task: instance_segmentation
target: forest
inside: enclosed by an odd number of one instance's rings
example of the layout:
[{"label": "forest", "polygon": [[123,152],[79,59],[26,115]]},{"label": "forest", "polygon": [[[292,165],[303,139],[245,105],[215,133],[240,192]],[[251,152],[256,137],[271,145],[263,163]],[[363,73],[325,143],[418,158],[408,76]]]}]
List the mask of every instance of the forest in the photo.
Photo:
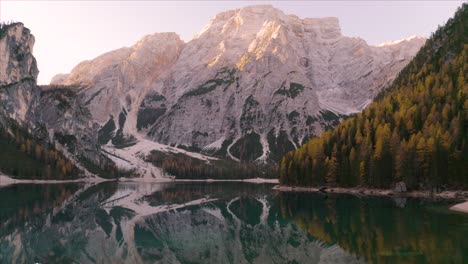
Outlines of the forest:
[{"label": "forest", "polygon": [[74,163],[61,153],[55,149],[53,145],[46,143],[39,142],[29,135],[26,131],[15,124],[12,124],[7,131],[0,126],[0,171],[17,179],[35,179],[50,180],[48,179],[60,180],[77,178],[80,173],[79,169],[74,164]]},{"label": "forest", "polygon": [[178,153],[168,153],[154,150],[144,159],[148,162],[150,162],[154,165],[161,168],[170,175],[174,176],[178,179],[240,179],[263,178],[277,178],[277,168],[269,164],[262,165],[252,162],[245,161],[243,162],[237,162],[232,160],[216,159],[210,160],[209,162]]},{"label": "forest", "polygon": [[401,72],[389,88],[383,92],[363,112],[350,117],[334,129],[323,132],[320,136],[312,139],[298,149],[287,153],[282,159],[279,171],[281,184],[295,186],[343,186],[348,187],[359,186],[383,188],[392,187],[395,182],[403,181],[411,189],[427,189],[438,190],[448,188],[466,189],[468,185],[468,145],[468,87],[466,80],[468,73],[467,55],[468,51],[468,11],[466,2],[458,9],[453,18],[449,19],[446,24],[435,31],[415,57]]}]

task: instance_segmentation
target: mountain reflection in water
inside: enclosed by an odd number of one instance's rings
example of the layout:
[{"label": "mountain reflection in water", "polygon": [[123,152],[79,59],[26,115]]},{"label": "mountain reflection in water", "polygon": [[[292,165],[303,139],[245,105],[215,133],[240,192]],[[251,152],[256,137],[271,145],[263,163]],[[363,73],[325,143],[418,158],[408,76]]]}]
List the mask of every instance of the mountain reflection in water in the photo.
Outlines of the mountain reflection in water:
[{"label": "mountain reflection in water", "polygon": [[0,189],[0,263],[242,263],[428,263],[466,263],[468,259],[468,219],[466,215],[449,212],[446,208],[448,203],[414,199],[362,198],[346,195],[326,195],[305,193],[281,193],[271,190],[272,184],[231,183],[164,183],[158,184],[109,182],[91,186],[80,184],[46,185],[15,185]]}]

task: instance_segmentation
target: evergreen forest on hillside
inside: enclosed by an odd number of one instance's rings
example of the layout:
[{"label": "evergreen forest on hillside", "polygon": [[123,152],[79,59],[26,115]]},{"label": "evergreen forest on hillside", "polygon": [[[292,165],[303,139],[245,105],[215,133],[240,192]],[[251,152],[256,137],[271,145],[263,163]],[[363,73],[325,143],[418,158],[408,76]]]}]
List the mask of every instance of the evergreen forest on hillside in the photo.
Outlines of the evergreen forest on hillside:
[{"label": "evergreen forest on hillside", "polygon": [[349,118],[333,130],[326,131],[321,136],[311,140],[298,149],[288,153],[283,157],[280,167],[280,183],[286,185],[319,186],[362,186],[384,188],[392,187],[395,182],[404,181],[410,189],[449,188],[466,189],[468,185],[468,145],[468,86],[466,82],[468,75],[467,55],[468,51],[468,4],[464,3],[457,11],[454,17],[436,31],[417,54],[410,64],[405,67],[390,87],[376,98],[374,102],[361,113]]},{"label": "evergreen forest on hillside", "polygon": [[79,169],[74,164],[74,163],[54,147],[53,145],[36,140],[28,133],[15,124],[12,124],[8,130],[0,127],[0,171],[17,179],[23,179],[60,180],[77,178],[80,173]]}]

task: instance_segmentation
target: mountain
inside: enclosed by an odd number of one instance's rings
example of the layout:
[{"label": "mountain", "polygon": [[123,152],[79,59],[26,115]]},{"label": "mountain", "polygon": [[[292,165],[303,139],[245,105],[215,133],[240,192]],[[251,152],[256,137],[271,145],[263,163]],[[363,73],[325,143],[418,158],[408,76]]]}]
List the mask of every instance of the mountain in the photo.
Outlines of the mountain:
[{"label": "mountain", "polygon": [[282,159],[280,171],[280,180],[282,184],[293,185],[324,185],[389,187],[396,182],[402,181],[411,189],[432,188],[437,191],[441,188],[468,188],[468,164],[465,159],[468,155],[468,87],[466,82],[467,72],[468,38],[466,33],[468,29],[468,6],[465,2],[458,10],[453,18],[435,32],[407,67],[405,67],[390,87],[362,112],[348,119],[331,131],[327,131],[317,138],[311,140],[297,150],[289,153]]},{"label": "mountain", "polygon": [[81,62],[71,73],[58,75],[52,81],[51,85],[80,86],[77,90],[90,114],[89,122],[101,128],[100,144],[106,144],[111,140],[114,145],[128,145],[143,137],[165,144],[217,156],[228,157],[234,160],[278,160],[282,154],[299,146],[311,137],[320,134],[325,128],[336,126],[344,116],[360,111],[383,89],[394,79],[397,74],[410,60],[424,42],[424,38],[416,37],[371,47],[362,39],[343,36],[337,18],[301,19],[293,15],[287,15],[271,6],[251,6],[221,13],[211,20],[206,27],[189,42],[184,44],[174,33],[164,33],[147,36],[130,48],[124,48],[104,54],[90,61]]},{"label": "mountain", "polygon": [[274,169],[258,170],[258,165],[275,166],[283,154],[298,147],[309,138],[320,134],[324,129],[334,127],[349,115],[362,110],[380,92],[385,89],[426,40],[418,36],[370,47],[363,39],[342,36],[337,18],[299,18],[269,6],[252,6],[221,13],[211,20],[205,28],[186,44],[174,33],[158,33],[146,36],[131,47],[118,49],[79,64],[68,74],[56,75],[49,86],[36,86],[38,71],[33,54],[34,35],[20,23],[0,26],[0,121],[4,150],[0,150],[0,170],[14,177],[47,178],[62,178],[98,175],[104,177],[138,176],[151,179],[172,176],[188,178],[213,177],[235,174],[239,177],[266,177],[274,173]]}]

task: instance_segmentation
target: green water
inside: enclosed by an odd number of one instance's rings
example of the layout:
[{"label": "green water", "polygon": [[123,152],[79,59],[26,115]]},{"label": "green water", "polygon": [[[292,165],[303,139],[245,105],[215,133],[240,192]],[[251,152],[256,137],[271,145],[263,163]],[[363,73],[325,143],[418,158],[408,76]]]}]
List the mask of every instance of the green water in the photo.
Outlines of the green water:
[{"label": "green water", "polygon": [[305,193],[282,193],[271,190],[272,185],[265,184],[233,183],[170,183],[160,184],[111,182],[93,186],[78,184],[46,185],[18,185],[0,188],[0,263],[468,263],[468,215],[449,211],[447,207],[457,201],[439,202],[419,199],[360,197],[348,195],[328,195]]}]

